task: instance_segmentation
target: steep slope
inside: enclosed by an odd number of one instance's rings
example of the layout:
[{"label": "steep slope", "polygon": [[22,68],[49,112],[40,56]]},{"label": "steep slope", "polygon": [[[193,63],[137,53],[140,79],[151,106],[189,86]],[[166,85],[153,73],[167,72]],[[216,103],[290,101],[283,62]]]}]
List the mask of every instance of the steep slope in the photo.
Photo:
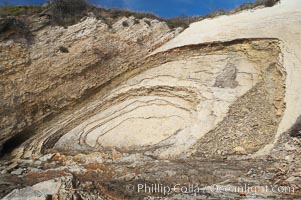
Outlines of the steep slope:
[{"label": "steep slope", "polygon": [[[281,50],[283,66],[287,74],[286,83],[286,93],[285,98],[286,108],[284,117],[278,129],[278,135],[288,130],[295,122],[301,112],[301,98],[300,94],[295,92],[301,90],[300,74],[301,76],[301,60],[300,62],[301,51],[300,47],[301,43],[301,21],[300,14],[301,6],[299,0],[282,0],[280,4],[270,8],[249,11],[245,11],[241,14],[230,16],[222,16],[212,20],[205,20],[193,24],[180,35],[180,36],[169,42],[154,52],[166,51],[165,50],[185,45],[219,41],[228,41],[234,38],[274,38],[279,40]],[[268,146],[265,150],[270,150],[272,146]]]},{"label": "steep slope", "polygon": [[[204,20],[193,24],[187,29],[155,51],[150,52],[162,42],[157,42],[157,38],[169,38],[174,36],[174,32],[169,33],[164,24],[156,22],[150,34],[150,46],[140,46],[131,40],[126,31],[133,30],[122,27],[122,20],[116,24],[117,29],[118,43],[126,37],[124,52],[104,61],[108,65],[101,65],[102,71],[93,71],[92,56],[81,56],[87,51],[74,51],[74,49],[94,46],[90,40],[94,41],[96,32],[89,33],[97,22],[89,18],[69,28],[71,32],[60,39],[64,42],[78,34],[81,39],[83,33],[88,32],[86,40],[73,42],[69,49],[68,61],[63,59],[66,54],[58,53],[66,66],[78,64],[91,67],[80,81],[81,73],[69,77],[76,95],[80,95],[79,88],[93,85],[92,95],[85,95],[85,99],[75,96],[76,104],[66,104],[69,108],[40,123],[35,123],[34,134],[13,151],[15,159],[3,163],[1,178],[4,184],[0,188],[2,196],[20,185],[4,198],[35,197],[61,199],[151,199],[159,197],[170,199],[299,199],[301,195],[301,139],[290,137],[300,132],[300,124],[297,120],[301,113],[300,79],[301,71],[301,10],[297,0],[283,0],[274,7],[247,11],[233,15]],[[100,43],[96,43],[94,48],[99,48],[107,42],[114,40],[111,32]],[[74,91],[69,87],[58,91],[55,84],[52,91],[59,95]],[[90,27],[78,30],[76,27],[91,21]],[[59,74],[70,68],[63,67]],[[46,85],[53,80],[58,80],[55,75]],[[103,52],[111,46],[104,46]],[[40,35],[48,34],[41,30]],[[53,62],[62,62],[53,58]],[[41,57],[40,63],[46,59]],[[44,51],[41,56],[47,55]]]},{"label": "steep slope", "polygon": [[[220,43],[207,47],[203,45],[189,46],[165,52],[164,57],[160,54],[152,56],[145,60],[143,65],[138,67],[136,71],[131,71],[124,74],[118,79],[111,83],[110,90],[105,90],[108,94],[102,98],[98,98],[81,109],[76,115],[86,116],[90,113],[96,113],[61,137],[67,127],[72,127],[76,118],[73,113],[55,124],[54,127],[44,132],[44,136],[31,139],[34,144],[29,144],[31,150],[37,153],[45,151],[45,147],[53,147],[59,152],[77,152],[102,151],[116,149],[121,152],[145,152],[150,156],[164,158],[172,158],[182,154],[186,157],[187,152],[205,133],[218,125],[229,113],[229,107],[233,107],[236,117],[232,116],[231,124],[219,125],[220,128],[244,126],[241,130],[237,129],[236,144],[228,149],[229,154],[243,142],[237,139],[248,140],[242,148],[247,148],[249,153],[259,149],[262,145],[267,144],[274,135],[283,113],[284,83],[285,75],[282,68],[278,65],[280,49],[276,40],[263,40],[259,39],[255,41],[235,41],[227,43]],[[256,122],[257,127],[253,134],[249,134]],[[235,109],[233,104],[241,104],[239,109]],[[57,141],[48,138],[61,138]],[[230,136],[230,132],[226,131],[226,135]],[[247,147],[248,143],[254,147]],[[244,121],[238,120],[245,117]],[[249,136],[257,140],[252,140]],[[25,154],[30,153],[25,150]],[[254,117],[249,116],[253,113]]]},{"label": "steep slope", "polygon": [[176,31],[171,31],[165,23],[157,20],[126,18],[122,18],[110,27],[105,22],[92,17],[83,18],[81,22],[67,28],[55,26],[44,26],[37,30],[37,24],[47,24],[47,19],[36,17],[32,20],[31,40],[19,39],[4,39],[0,42],[1,90],[0,113],[1,124],[0,147],[10,139],[9,143],[16,143],[20,140],[28,138],[35,133],[36,127],[64,110],[72,109],[75,105],[92,95],[103,85],[119,74],[130,69],[132,63],[137,63],[151,51],[166,41],[174,37]]}]

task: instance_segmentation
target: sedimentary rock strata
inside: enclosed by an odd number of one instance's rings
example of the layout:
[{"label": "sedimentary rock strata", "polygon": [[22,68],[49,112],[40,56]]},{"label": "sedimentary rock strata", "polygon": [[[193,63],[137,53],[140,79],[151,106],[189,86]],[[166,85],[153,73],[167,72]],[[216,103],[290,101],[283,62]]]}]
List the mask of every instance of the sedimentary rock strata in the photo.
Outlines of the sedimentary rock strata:
[{"label": "sedimentary rock strata", "polygon": [[[110,27],[105,22],[92,17],[86,17],[80,22],[67,28],[47,25],[37,30],[33,27],[31,40],[19,39],[4,39],[0,41],[0,64],[1,70],[0,81],[1,105],[0,116],[1,124],[0,147],[11,138],[17,143],[17,138],[28,137],[35,134],[36,127],[61,112],[70,109],[80,102],[97,92],[100,87],[119,74],[130,69],[132,63],[140,60],[160,44],[174,37],[177,31],[171,31],[165,23],[155,20],[128,18],[122,18]],[[33,20],[48,24],[45,19],[37,17]],[[121,22],[127,22],[129,26],[125,28]],[[64,53],[60,50],[66,49]],[[146,23],[147,20],[152,23]]]},{"label": "sedimentary rock strata", "polygon": [[[37,192],[47,198],[68,199],[131,199],[164,197],[170,199],[258,199],[299,199],[301,194],[301,169],[300,110],[300,71],[301,63],[300,44],[301,24],[300,5],[297,0],[283,0],[274,7],[244,12],[230,16],[224,16],[195,23],[178,36],[155,51],[147,54],[153,48],[157,47],[156,38],[160,38],[164,41],[176,33],[168,33],[164,25],[155,21],[151,23],[163,31],[154,36],[150,30],[150,40],[146,39],[152,47],[143,50],[144,46],[138,48],[135,42],[137,38],[127,35],[127,28],[122,27],[122,20],[114,25],[111,30],[120,36],[117,54],[107,60],[105,49],[110,49],[110,45],[94,55],[91,46],[99,49],[102,43],[95,39],[94,25],[102,30],[103,24],[94,19],[89,18],[72,27],[66,32],[58,28],[56,37],[61,41],[69,41],[69,54],[56,52],[59,57],[45,59],[45,51],[32,63],[27,63],[27,56],[31,50],[21,46],[5,44],[10,52],[18,52],[18,56],[12,55],[16,62],[11,64],[4,74],[10,77],[5,82],[5,105],[11,105],[7,99],[18,96],[16,90],[6,82],[11,79],[19,80],[17,74],[24,69],[30,77],[32,93],[65,108],[49,117],[41,114],[41,121],[32,118],[32,125],[23,131],[25,125],[13,130],[20,130],[30,136],[11,152],[14,159],[3,162],[0,167],[5,186],[0,182],[0,193],[9,197],[17,197],[29,191],[31,196]],[[184,193],[174,189],[167,194],[147,192],[137,192],[137,184],[153,185],[157,183],[167,186],[195,184],[202,190],[198,193],[192,192]],[[245,185],[262,188],[255,193],[222,191],[218,192],[209,189],[213,185],[223,187],[240,187]],[[7,106],[3,138],[15,126],[9,126],[17,116],[10,113],[11,107]],[[51,73],[44,68],[34,73],[32,66],[45,66],[47,61],[55,63],[55,70]],[[44,190],[39,183],[60,185],[61,189],[53,191]],[[284,187],[291,190],[284,192],[273,192],[272,188]],[[80,87],[91,88],[85,90],[88,94],[82,96]],[[45,83],[39,81],[38,75],[45,78],[50,77]],[[103,40],[115,41],[110,33]],[[79,27],[86,23],[91,24],[83,29]],[[3,51],[1,55],[10,56],[8,51]],[[42,30],[37,34],[50,36]],[[133,27],[131,19],[124,19]],[[135,30],[143,35],[143,28]],[[25,70],[25,65],[29,65],[29,71]],[[72,103],[67,99],[73,95]],[[49,107],[49,112],[53,111],[53,107]],[[36,54],[43,49],[42,45]],[[66,67],[60,68],[63,63]],[[87,56],[77,57],[82,54]]]},{"label": "sedimentary rock strata", "polygon": [[248,11],[235,15],[219,17],[213,20],[205,20],[200,22],[194,23],[178,37],[162,46],[154,52],[158,52],[177,47],[190,44],[196,44],[217,41],[226,41],[233,40],[233,38],[275,38],[279,39],[282,56],[283,67],[287,73],[285,95],[285,99],[286,107],[283,120],[281,122],[277,132],[277,137],[273,140],[273,145],[269,145],[261,152],[257,155],[268,153],[276,142],[279,136],[291,127],[299,116],[301,111],[301,98],[296,91],[300,91],[301,87],[300,77],[301,67],[300,56],[301,52],[299,47],[301,43],[300,31],[301,23],[300,2],[296,0],[283,0],[274,7],[249,11]]},{"label": "sedimentary rock strata", "polygon": [[[206,157],[218,154],[238,155],[254,153],[262,148],[270,142],[270,138],[275,136],[277,128],[281,120],[285,106],[284,101],[285,73],[279,60],[281,55],[278,41],[270,39],[255,39],[253,40],[236,40],[231,42],[186,46],[148,57],[142,64],[135,69],[125,73],[116,78],[87,105],[83,105],[77,112],[64,116],[51,127],[44,130],[40,135],[29,140],[18,154],[22,157],[38,156],[44,152],[63,152],[70,154],[77,152],[111,151],[116,149],[120,152],[139,153],[160,158],[173,158],[180,155],[186,157],[192,153],[202,152]],[[262,46],[259,51],[258,46]]]}]

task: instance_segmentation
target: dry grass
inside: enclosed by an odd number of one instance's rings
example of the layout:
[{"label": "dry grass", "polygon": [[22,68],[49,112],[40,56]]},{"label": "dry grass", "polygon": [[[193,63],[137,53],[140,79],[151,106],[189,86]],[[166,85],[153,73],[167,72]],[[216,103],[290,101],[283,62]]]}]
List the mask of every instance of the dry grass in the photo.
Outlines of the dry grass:
[{"label": "dry grass", "polygon": [[[114,23],[123,17],[128,17],[133,16],[137,19],[137,23],[139,23],[139,19],[147,18],[150,19],[156,19],[160,21],[165,21],[172,30],[179,27],[187,28],[191,23],[202,20],[208,18],[212,18],[223,15],[228,15],[243,11],[244,10],[253,9],[260,6],[269,7],[273,6],[281,0],[257,0],[253,3],[246,3],[240,6],[233,10],[225,11],[221,9],[211,13],[204,16],[195,16],[191,17],[183,16],[167,19],[162,18],[150,13],[136,12],[128,10],[116,9],[117,8],[107,9],[88,4],[85,0],[55,0],[54,2],[43,7],[41,6],[4,6],[0,7],[0,17],[27,15],[31,15],[35,14],[42,15],[48,15],[52,24],[57,25],[64,26],[68,26],[77,23],[82,17],[88,16],[92,13],[97,19],[101,19],[111,27]],[[123,25],[126,27],[126,24]]]},{"label": "dry grass", "polygon": [[214,18],[223,15],[229,15],[233,14],[246,10],[248,10],[263,6],[264,7],[271,7],[275,5],[281,1],[279,0],[257,0],[253,3],[246,3],[234,9],[226,11],[222,9],[220,9],[211,13],[208,14],[200,18],[202,20],[208,18]]},{"label": "dry grass", "polygon": [[0,16],[4,16],[11,15],[15,16],[24,15],[28,15],[41,12],[43,8],[41,6],[37,5],[38,6],[35,5],[31,6],[0,6]]}]

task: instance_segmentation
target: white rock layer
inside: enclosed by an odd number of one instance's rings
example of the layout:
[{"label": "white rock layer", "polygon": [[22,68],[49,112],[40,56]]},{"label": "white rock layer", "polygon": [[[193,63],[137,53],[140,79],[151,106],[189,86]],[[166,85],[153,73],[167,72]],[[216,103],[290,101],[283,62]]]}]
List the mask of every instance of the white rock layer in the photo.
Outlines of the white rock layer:
[{"label": "white rock layer", "polygon": [[229,16],[222,16],[212,19],[208,19],[191,24],[189,28],[154,52],[156,53],[177,47],[179,47],[191,44],[197,44],[218,41],[228,41],[240,38],[278,38],[281,42],[282,58],[283,65],[287,73],[285,98],[286,108],[283,119],[279,127],[277,136],[273,143],[266,146],[262,151],[258,152],[258,155],[269,152],[281,134],[290,128],[295,122],[301,111],[301,93],[297,91],[301,91],[301,5],[300,0],[281,0],[280,4],[274,6],[274,7],[255,10],[245,11],[241,13]]}]

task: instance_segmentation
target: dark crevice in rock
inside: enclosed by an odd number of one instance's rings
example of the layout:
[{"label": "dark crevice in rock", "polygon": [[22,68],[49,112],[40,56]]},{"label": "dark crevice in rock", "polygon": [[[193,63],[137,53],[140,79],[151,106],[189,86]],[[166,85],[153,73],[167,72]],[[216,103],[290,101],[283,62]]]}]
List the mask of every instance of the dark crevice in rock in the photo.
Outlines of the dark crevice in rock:
[{"label": "dark crevice in rock", "polygon": [[28,139],[34,134],[34,130],[32,127],[28,127],[5,142],[2,147],[0,154],[0,158],[4,158],[7,156],[9,156],[12,151],[18,147],[24,142]]},{"label": "dark crevice in rock", "polygon": [[301,114],[297,119],[295,123],[288,131],[289,135],[293,137],[301,137]]}]

